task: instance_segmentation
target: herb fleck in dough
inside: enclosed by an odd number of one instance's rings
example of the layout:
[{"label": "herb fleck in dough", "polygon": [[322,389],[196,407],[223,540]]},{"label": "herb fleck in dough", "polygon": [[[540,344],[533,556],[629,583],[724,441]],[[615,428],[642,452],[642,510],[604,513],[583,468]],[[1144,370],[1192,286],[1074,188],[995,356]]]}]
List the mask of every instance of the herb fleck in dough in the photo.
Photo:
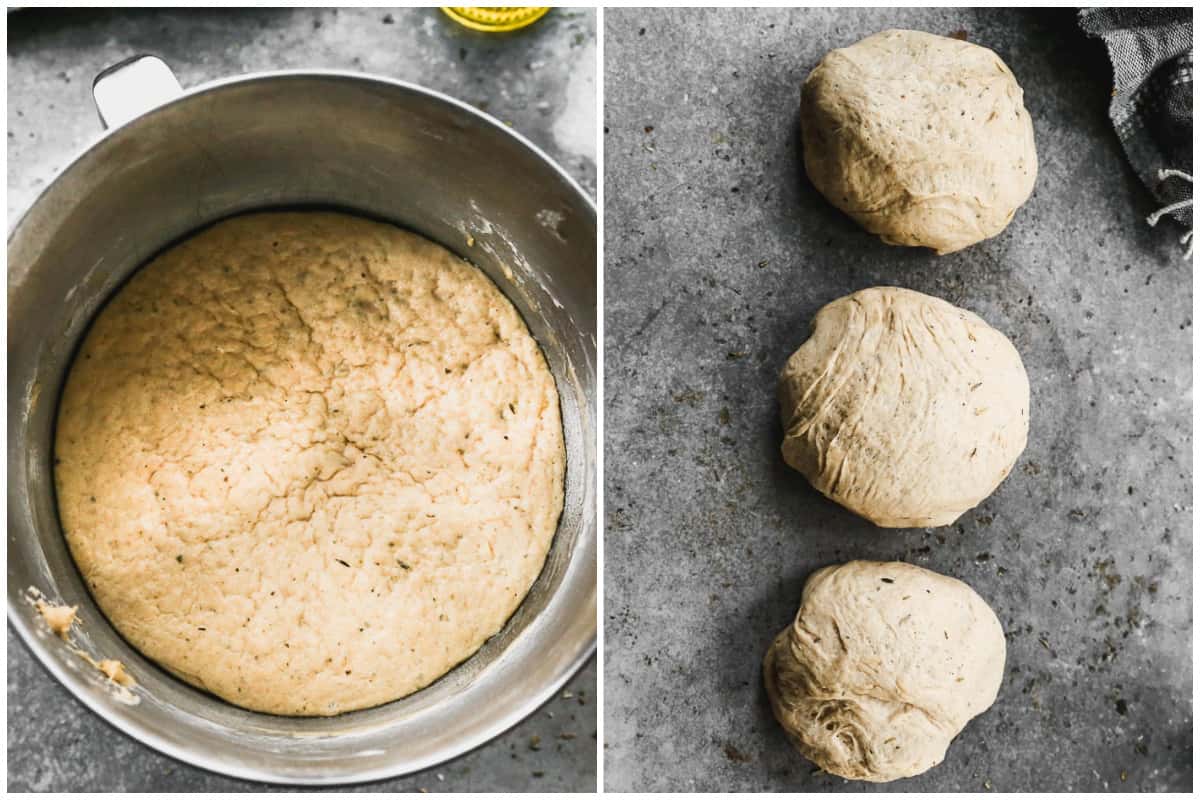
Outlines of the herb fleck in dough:
[{"label": "herb fleck in dough", "polygon": [[1008,339],[977,316],[937,298],[901,288],[881,287],[863,290],[830,303],[817,312],[809,339],[789,358],[780,378],[779,393],[784,434],[782,451],[785,462],[805,475],[819,492],[882,527],[929,527],[947,525],[988,497],[1009,473],[1027,441],[1029,418],[1029,384],[1020,356]]},{"label": "herb fleck in dough", "polygon": [[289,715],[329,715],[384,703],[426,686],[479,648],[514,612],[541,569],[562,509],[565,458],[556,386],[539,349],[512,305],[480,271],[425,239],[386,225],[336,213],[272,213],[233,217],[174,247],[140,270],[99,315],[70,371],[61,405],[56,440],[56,478],[61,517],[72,554],[102,610],[132,645],[182,678],[246,709]]},{"label": "herb fleck in dough", "polygon": [[993,610],[966,583],[908,564],[855,561],[818,570],[805,584],[801,606],[792,625],[776,638],[764,660],[764,679],[774,714],[800,752],[826,772],[850,779],[883,782],[920,774],[941,762],[952,739],[975,717],[993,705],[1003,678],[1006,648],[1003,630]]},{"label": "herb fleck in dough", "polygon": [[800,117],[806,170],[815,187],[833,204],[889,244],[932,247],[940,254],[953,252],[1000,233],[1031,194],[1038,170],[1032,122],[1023,104],[1023,92],[1008,67],[992,50],[966,42],[916,31],[888,30],[827,54],[803,85]]}]

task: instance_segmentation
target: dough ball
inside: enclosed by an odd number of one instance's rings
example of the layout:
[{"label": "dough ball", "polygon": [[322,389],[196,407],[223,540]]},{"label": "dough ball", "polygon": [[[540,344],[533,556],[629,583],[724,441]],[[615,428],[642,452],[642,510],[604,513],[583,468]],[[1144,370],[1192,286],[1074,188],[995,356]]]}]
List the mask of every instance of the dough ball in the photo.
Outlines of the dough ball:
[{"label": "dough ball", "polygon": [[994,703],[1004,672],[1006,642],[999,620],[984,600],[963,582],[908,564],[855,561],[818,570],[807,582],[795,621],[775,639],[764,660],[764,678],[774,714],[800,752],[825,771],[849,779],[883,782],[920,774],[941,762],[952,739],[975,717]]},{"label": "dough ball", "polygon": [[137,272],[96,318],[69,372],[59,411],[55,456],[60,517],[72,554],[100,608],[130,644],[177,676],[241,707],[278,714],[329,715],[388,702],[424,687],[475,652],[514,613],[542,568],[562,507],[565,456],[556,385],[539,348],[511,303],[481,271],[432,242],[392,226],[338,213],[256,213],[226,220],[169,249]]},{"label": "dough ball", "polygon": [[927,527],[947,525],[990,495],[1009,472],[1027,442],[1030,388],[1020,356],[1007,338],[973,314],[941,300],[910,290],[889,287],[866,289],[830,303],[817,312],[810,338],[790,357],[782,373],[779,388],[784,435],[782,450],[785,461],[806,476],[822,494],[882,527]]},{"label": "dough ball", "polygon": [[806,80],[802,91],[801,120],[805,166],[813,185],[832,203],[889,244],[932,247],[941,255],[955,251],[1000,233],[1032,192],[1038,168],[1031,120],[1023,105],[1023,93],[1010,70],[993,51],[967,42],[916,31],[888,30],[827,54]]}]

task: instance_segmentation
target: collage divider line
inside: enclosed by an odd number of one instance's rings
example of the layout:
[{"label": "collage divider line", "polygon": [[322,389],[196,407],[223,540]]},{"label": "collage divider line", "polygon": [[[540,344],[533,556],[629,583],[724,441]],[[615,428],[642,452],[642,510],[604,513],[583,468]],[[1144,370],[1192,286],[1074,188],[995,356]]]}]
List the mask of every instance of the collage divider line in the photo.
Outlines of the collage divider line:
[{"label": "collage divider line", "polygon": [[604,585],[604,542],[605,526],[604,499],[604,414],[605,404],[604,369],[605,365],[604,332],[605,173],[604,134],[604,56],[605,32],[604,7],[596,6],[597,61],[595,94],[596,112],[595,124],[596,148],[596,201],[598,222],[596,276],[597,295],[596,300],[597,361],[596,404],[597,467],[595,492],[597,581],[596,676],[596,793],[604,794],[604,712],[605,692],[604,669]]}]

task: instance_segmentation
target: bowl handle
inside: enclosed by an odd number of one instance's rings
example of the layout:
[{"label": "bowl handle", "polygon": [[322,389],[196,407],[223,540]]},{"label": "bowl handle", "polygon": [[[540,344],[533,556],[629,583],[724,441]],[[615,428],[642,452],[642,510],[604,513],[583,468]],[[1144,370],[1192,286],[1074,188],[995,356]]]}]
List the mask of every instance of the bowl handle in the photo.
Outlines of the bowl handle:
[{"label": "bowl handle", "polygon": [[142,54],[131,57],[106,68],[97,75],[93,82],[93,96],[101,121],[105,128],[116,127],[182,94],[182,89],[176,77],[164,61],[154,56]]}]

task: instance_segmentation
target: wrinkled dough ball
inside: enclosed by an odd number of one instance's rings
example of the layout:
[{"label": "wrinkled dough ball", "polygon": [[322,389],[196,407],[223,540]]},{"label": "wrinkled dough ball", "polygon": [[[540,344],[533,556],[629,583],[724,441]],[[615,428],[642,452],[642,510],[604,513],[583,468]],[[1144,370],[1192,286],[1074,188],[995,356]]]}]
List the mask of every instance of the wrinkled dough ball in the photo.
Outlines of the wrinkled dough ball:
[{"label": "wrinkled dough ball", "polygon": [[785,461],[803,474],[824,495],[884,528],[947,526],[990,495],[1010,471],[1026,444],[1029,416],[1029,384],[1020,356],[1007,338],[972,313],[916,291],[890,287],[866,289],[828,304],[817,313],[810,338],[790,357],[781,375],[779,390],[784,435],[782,450]]},{"label": "wrinkled dough ball", "polygon": [[917,31],[888,30],[827,54],[804,83],[800,112],[806,172],[817,189],[833,204],[889,244],[930,247],[943,255],[1001,233],[1032,191],[1038,170],[1032,123],[1023,105],[1023,93],[1010,70],[993,51],[970,43]]},{"label": "wrinkled dough ball", "polygon": [[775,639],[764,660],[764,679],[774,714],[800,752],[825,771],[848,779],[882,782],[918,775],[941,762],[952,739],[976,716],[992,706],[1003,678],[1006,649],[1004,632],[992,609],[965,583],[909,564],[855,561],[818,570],[807,582],[796,621]]}]

